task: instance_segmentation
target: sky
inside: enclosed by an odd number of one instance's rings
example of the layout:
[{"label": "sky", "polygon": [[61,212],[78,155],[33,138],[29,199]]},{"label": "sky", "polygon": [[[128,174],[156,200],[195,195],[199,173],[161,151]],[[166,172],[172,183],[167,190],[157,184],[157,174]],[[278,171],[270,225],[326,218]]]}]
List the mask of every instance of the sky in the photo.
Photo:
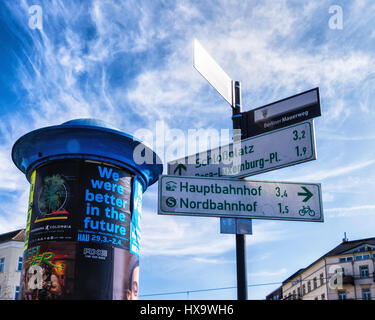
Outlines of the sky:
[{"label": "sky", "polygon": [[[375,4],[372,0],[299,1],[295,0],[198,1],[62,0],[0,0],[0,234],[25,226],[28,201],[29,185],[24,175],[16,168],[11,159],[11,148],[16,140],[29,131],[78,118],[95,118],[104,120],[120,130],[153,143],[157,137],[157,128],[164,127],[165,146],[175,143],[175,153],[162,151],[159,155],[165,164],[184,153],[182,138],[175,135],[177,129],[186,134],[192,129],[230,130],[232,126],[230,106],[193,67],[193,39],[196,38],[230,77],[241,82],[243,112],[319,86],[322,116],[314,119],[317,160],[257,175],[250,179],[322,183],[324,223],[263,220],[253,220],[253,234],[246,236],[248,299],[262,299],[298,269],[305,267],[339,244],[346,233],[349,240],[375,237],[375,198],[373,194],[375,177],[375,31],[373,27]],[[236,299],[235,235],[220,234],[219,218],[168,216],[157,215],[157,182],[145,191],[143,203],[140,272],[140,299]],[[33,4],[42,8],[41,25],[29,25],[34,16],[28,10]],[[216,288],[229,288],[220,290],[199,291]]]}]

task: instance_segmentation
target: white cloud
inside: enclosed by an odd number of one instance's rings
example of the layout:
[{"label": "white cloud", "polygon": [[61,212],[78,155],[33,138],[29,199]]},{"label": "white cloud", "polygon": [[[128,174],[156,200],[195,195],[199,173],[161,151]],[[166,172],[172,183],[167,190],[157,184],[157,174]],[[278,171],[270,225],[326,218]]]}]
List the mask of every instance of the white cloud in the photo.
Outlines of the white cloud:
[{"label": "white cloud", "polygon": [[194,257],[191,260],[198,263],[207,264],[234,264],[235,262],[235,260],[226,260],[221,258],[221,257],[216,259],[214,258],[213,258]]},{"label": "white cloud", "polygon": [[[353,50],[343,53],[337,51],[335,42],[322,43],[319,50],[310,50],[311,44],[298,47],[285,45],[290,41],[294,41],[290,33],[297,25],[301,34],[301,22],[305,22],[314,11],[318,10],[317,5],[308,5],[297,9],[290,7],[286,1],[265,1],[254,8],[242,3],[238,8],[239,17],[233,20],[232,3],[222,2],[220,8],[220,18],[214,21],[208,20],[199,25],[199,29],[194,25],[186,31],[184,37],[172,43],[173,53],[166,58],[164,62],[152,70],[147,69],[137,77],[134,89],[128,92],[128,99],[142,107],[141,114],[149,119],[173,119],[191,116],[197,118],[207,117],[205,113],[214,111],[204,96],[211,94],[210,101],[216,98],[221,101],[219,95],[211,90],[206,81],[195,76],[191,64],[191,40],[196,37],[219,64],[231,77],[242,82],[244,109],[249,102],[254,103],[254,96],[263,104],[268,103],[274,99],[282,98],[299,90],[305,90],[314,86],[319,86],[324,99],[330,97],[335,99],[335,103],[323,105],[324,121],[328,124],[339,119],[343,122],[351,114],[352,108],[342,99],[337,102],[336,97],[342,95],[346,86],[355,86],[368,76],[375,65],[375,60],[372,54],[359,50]],[[225,102],[213,112],[226,114]],[[327,14],[328,8],[320,8]],[[174,23],[178,24],[178,13]],[[267,90],[266,98],[261,95]],[[263,22],[253,27],[257,21]],[[275,20],[275,16],[284,18]],[[283,46],[283,37],[287,37]],[[209,30],[216,30],[215,35]],[[203,90],[208,93],[202,95]]]},{"label": "white cloud", "polygon": [[[270,102],[274,98],[282,98],[281,90],[288,92],[319,84],[324,90],[324,95],[335,96],[343,85],[359,83],[374,67],[373,56],[360,51],[352,51],[343,55],[337,55],[334,45],[322,44],[319,51],[310,51],[309,46],[297,48],[280,45],[283,41],[294,41],[293,31],[298,26],[301,34],[301,22],[310,19],[313,12],[324,9],[315,3],[293,7],[288,1],[265,1],[256,4],[243,2],[235,5],[230,1],[224,1],[217,5],[216,10],[212,10],[208,20],[204,4],[178,3],[169,7],[160,8],[135,2],[111,2],[95,1],[90,4],[45,3],[43,9],[47,19],[45,29],[39,38],[33,30],[26,30],[32,38],[35,52],[27,56],[37,77],[30,76],[25,64],[19,71],[20,80],[36,108],[30,112],[33,128],[46,125],[57,124],[73,118],[86,117],[96,117],[132,131],[137,125],[126,117],[118,117],[119,105],[125,105],[124,116],[135,112],[145,120],[147,126],[158,119],[168,119],[171,126],[189,125],[183,119],[190,119],[199,127],[205,126],[210,122],[210,114],[229,118],[230,111],[226,104],[209,86],[192,67],[192,38],[197,37],[225,70],[233,77],[242,81],[243,87],[244,104],[257,99],[262,103]],[[107,67],[115,60],[116,55],[126,53],[141,53],[153,50],[155,55],[149,55],[157,62],[139,70],[129,87],[113,87],[109,82]],[[350,108],[343,109],[344,101],[330,107],[327,122],[350,115]],[[50,29],[56,28],[55,21],[63,21],[65,30],[59,36],[60,41],[56,42]],[[81,31],[90,26],[96,32],[91,38],[85,39]],[[261,97],[265,88],[274,88],[266,98]],[[160,48],[166,52],[162,59],[156,60]],[[24,12],[15,10],[18,17],[23,17]],[[23,1],[23,9],[27,9],[27,4]],[[167,43],[160,47],[156,47],[163,42]]]},{"label": "white cloud", "polygon": [[154,212],[144,211],[142,219],[142,243],[141,247],[142,255],[169,255],[178,256],[182,255],[203,256],[208,256],[217,255],[233,248],[234,244],[232,240],[225,237],[217,237],[219,230],[218,219],[197,218],[202,220],[201,222],[194,218],[194,221],[188,221],[189,218],[179,217],[160,216]]},{"label": "white cloud", "polygon": [[366,215],[373,215],[373,212],[375,208],[375,205],[371,204],[367,205],[365,205],[346,207],[329,208],[325,209],[324,210],[325,213],[328,213],[328,217],[332,218],[335,217],[348,217]]},{"label": "white cloud", "polygon": [[13,192],[19,190],[23,186],[26,179],[15,166],[11,159],[11,148],[2,147],[0,150],[0,171],[2,174],[0,181],[0,190],[5,191]]},{"label": "white cloud", "polygon": [[334,168],[324,169],[316,171],[314,173],[303,175],[305,176],[300,176],[301,181],[320,181],[331,178],[336,177],[343,175],[346,175],[354,171],[362,169],[370,166],[374,164],[375,160],[365,160],[365,161],[354,163],[348,165],[344,165],[338,166]]},{"label": "white cloud", "polygon": [[261,271],[257,272],[249,273],[249,277],[251,278],[268,277],[279,277],[284,276],[286,275],[288,271],[286,268],[283,268],[278,270],[272,271]]},{"label": "white cloud", "polygon": [[25,228],[27,216],[27,211],[29,196],[29,187],[27,183],[23,186],[23,191],[15,192],[9,197],[9,201],[3,202],[0,205],[0,234],[3,233],[9,232],[16,229]]},{"label": "white cloud", "polygon": [[319,137],[323,139],[329,140],[346,141],[357,141],[361,142],[362,141],[375,140],[375,136],[371,135],[370,136],[366,135],[360,136],[347,135],[343,135],[336,133],[326,133],[323,132],[319,133]]},{"label": "white cloud", "polygon": [[[141,250],[143,255],[149,256],[154,255],[204,257],[212,261],[214,257],[234,249],[235,243],[233,235],[220,234],[219,218],[189,217],[179,217],[159,215],[152,211],[144,210],[142,220],[142,245]],[[248,244],[250,246],[271,241],[278,241],[287,237],[284,231],[279,229],[278,225],[273,222],[265,222],[254,225],[254,231],[251,240]]]}]

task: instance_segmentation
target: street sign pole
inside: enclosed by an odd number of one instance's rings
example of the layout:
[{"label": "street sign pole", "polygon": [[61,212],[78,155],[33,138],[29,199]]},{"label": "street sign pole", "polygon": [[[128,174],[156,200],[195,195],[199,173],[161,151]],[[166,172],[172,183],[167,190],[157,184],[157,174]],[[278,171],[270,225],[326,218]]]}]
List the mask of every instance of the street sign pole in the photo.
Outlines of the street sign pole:
[{"label": "street sign pole", "polygon": [[[240,82],[231,80],[231,79],[203,48],[197,40],[194,40],[194,60],[193,65],[201,74],[223,97],[233,107],[233,141],[241,140],[241,135],[237,136],[237,129],[241,129],[239,120],[242,115],[241,110],[241,99]],[[230,219],[233,221],[226,221],[235,225],[237,266],[237,274],[238,300],[247,300],[247,294],[246,262],[245,247],[245,234],[238,230],[248,229],[249,225],[248,221],[242,226],[240,226],[242,219],[221,218],[221,226],[228,224],[224,219]],[[250,222],[250,230],[251,228],[251,220]]]},{"label": "street sign pole", "polygon": [[[246,243],[245,234],[240,234],[236,232],[236,252],[237,274],[237,296],[238,300],[247,300],[247,275],[246,252]],[[239,81],[233,81],[233,108],[232,112],[233,116],[232,118],[233,122],[233,142],[236,142],[237,140],[241,140],[240,126],[240,122],[236,120],[242,116],[241,109],[241,90]],[[239,221],[240,220],[236,219],[236,226]]]},{"label": "street sign pole", "polygon": [[236,252],[237,274],[237,299],[240,300],[247,300],[247,276],[246,253],[246,247],[245,234],[236,234]]}]

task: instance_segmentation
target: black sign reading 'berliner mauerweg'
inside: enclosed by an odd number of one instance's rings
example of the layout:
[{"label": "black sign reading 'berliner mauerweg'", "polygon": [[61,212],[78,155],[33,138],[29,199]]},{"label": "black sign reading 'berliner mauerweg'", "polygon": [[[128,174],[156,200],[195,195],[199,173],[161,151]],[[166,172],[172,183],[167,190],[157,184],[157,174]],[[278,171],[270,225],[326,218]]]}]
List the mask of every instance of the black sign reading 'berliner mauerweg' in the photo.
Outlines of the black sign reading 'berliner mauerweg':
[{"label": "black sign reading 'berliner mauerweg'", "polygon": [[321,108],[320,103],[319,88],[316,88],[300,93],[296,95],[242,113],[233,117],[233,121],[236,129],[241,129],[241,139],[245,139],[251,137],[295,124],[317,117],[321,115]]}]

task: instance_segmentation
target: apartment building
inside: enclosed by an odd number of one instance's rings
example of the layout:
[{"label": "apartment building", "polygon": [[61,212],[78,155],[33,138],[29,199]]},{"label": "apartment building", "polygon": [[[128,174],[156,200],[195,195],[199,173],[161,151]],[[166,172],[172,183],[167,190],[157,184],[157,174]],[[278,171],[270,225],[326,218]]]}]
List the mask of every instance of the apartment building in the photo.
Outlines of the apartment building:
[{"label": "apartment building", "polygon": [[20,293],[20,283],[22,270],[24,242],[24,228],[0,235],[0,300],[17,300]]},{"label": "apartment building", "polygon": [[283,281],[282,285],[267,296],[267,299],[274,300],[276,296],[289,300],[299,299],[304,300],[344,300],[348,299],[359,300],[375,300],[375,238],[371,238],[349,241],[345,238],[341,243],[305,268],[299,270]]}]

